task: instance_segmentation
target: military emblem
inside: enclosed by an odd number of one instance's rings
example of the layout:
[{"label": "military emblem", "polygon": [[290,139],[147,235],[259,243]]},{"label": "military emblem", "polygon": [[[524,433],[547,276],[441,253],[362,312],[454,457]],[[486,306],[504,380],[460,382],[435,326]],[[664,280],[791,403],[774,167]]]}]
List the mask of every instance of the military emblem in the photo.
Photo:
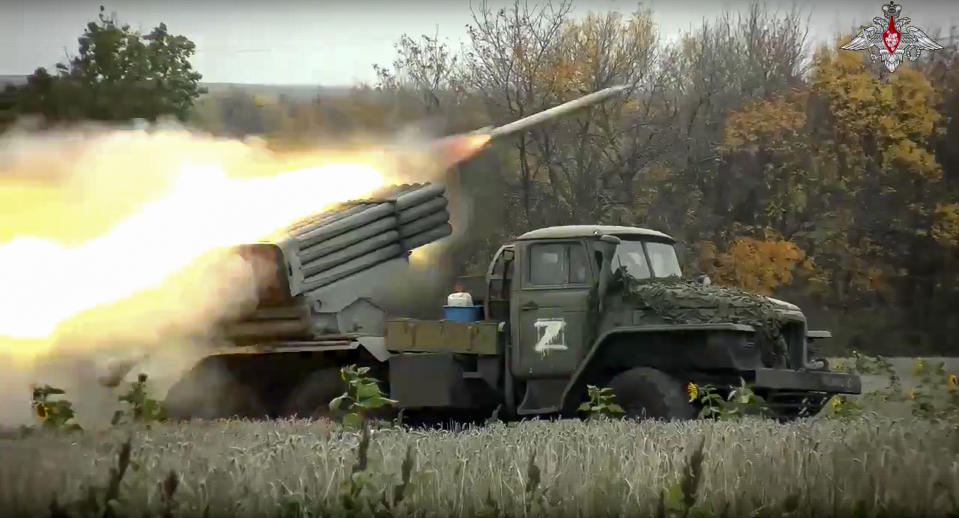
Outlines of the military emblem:
[{"label": "military emblem", "polygon": [[900,66],[904,56],[914,62],[920,57],[922,50],[938,50],[944,48],[934,41],[919,28],[914,26],[910,26],[910,18],[901,16],[902,6],[891,1],[882,6],[883,17],[876,17],[872,20],[874,25],[863,28],[855,38],[840,48],[855,51],[868,50],[873,61],[881,61],[888,71],[893,72]]}]

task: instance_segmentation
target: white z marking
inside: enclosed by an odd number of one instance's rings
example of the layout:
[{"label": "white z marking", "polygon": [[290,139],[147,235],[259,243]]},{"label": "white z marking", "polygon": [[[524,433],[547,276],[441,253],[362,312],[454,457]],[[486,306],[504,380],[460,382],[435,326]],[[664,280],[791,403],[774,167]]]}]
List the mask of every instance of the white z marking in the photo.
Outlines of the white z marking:
[{"label": "white z marking", "polygon": [[568,350],[565,341],[565,327],[566,323],[564,319],[560,318],[558,319],[539,319],[535,321],[533,325],[537,333],[537,342],[534,348],[535,352],[544,352],[550,350]]}]

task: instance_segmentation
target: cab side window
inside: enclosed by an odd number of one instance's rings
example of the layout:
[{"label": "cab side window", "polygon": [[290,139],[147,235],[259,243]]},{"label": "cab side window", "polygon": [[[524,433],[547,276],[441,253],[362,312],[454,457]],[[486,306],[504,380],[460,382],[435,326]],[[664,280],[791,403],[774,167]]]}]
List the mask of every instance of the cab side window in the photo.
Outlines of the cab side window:
[{"label": "cab side window", "polygon": [[588,279],[588,257],[585,249],[581,243],[544,243],[531,245],[529,251],[529,278],[531,284],[539,286],[551,286],[586,283]]},{"label": "cab side window", "polygon": [[569,280],[570,284],[581,284],[587,282],[588,273],[588,264],[587,253],[584,247],[580,244],[570,244],[568,247],[569,253],[570,269],[570,275]]}]

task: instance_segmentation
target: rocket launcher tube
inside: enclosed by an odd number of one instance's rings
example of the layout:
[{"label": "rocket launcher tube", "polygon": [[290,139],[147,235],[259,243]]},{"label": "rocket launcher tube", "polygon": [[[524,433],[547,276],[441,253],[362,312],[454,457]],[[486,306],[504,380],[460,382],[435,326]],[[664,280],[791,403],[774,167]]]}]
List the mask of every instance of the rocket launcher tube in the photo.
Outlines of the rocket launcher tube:
[{"label": "rocket launcher tube", "polygon": [[389,260],[401,257],[408,251],[449,236],[452,232],[452,227],[446,223],[401,240],[398,244],[393,244],[365,254],[328,269],[322,271],[314,275],[307,276],[304,281],[304,291],[309,292],[333,283]]},{"label": "rocket launcher tube", "polygon": [[[398,218],[394,216],[389,216],[331,238],[304,247],[301,243],[299,255],[300,261],[310,261],[331,254],[398,227],[402,226],[401,232],[404,236],[409,234],[408,225],[413,224],[426,217],[431,217],[435,214],[444,212],[447,204],[445,197],[439,197],[400,212]],[[444,222],[448,219],[448,215],[442,217]]]},{"label": "rocket launcher tube", "polygon": [[416,190],[400,195],[393,201],[385,201],[379,204],[368,202],[357,211],[355,207],[345,210],[350,214],[337,218],[321,218],[312,224],[306,224],[295,230],[300,249],[305,248],[337,236],[350,230],[361,227],[387,216],[393,215],[406,209],[411,208],[438,197],[442,197],[445,192],[445,186],[431,184]]},{"label": "rocket launcher tube", "polygon": [[[260,270],[270,268],[269,278],[279,277],[263,286],[276,286],[267,289],[286,293],[289,299],[361,272],[383,262],[404,257],[413,249],[451,234],[444,186],[432,184],[395,187],[391,195],[346,203],[338,208],[300,221],[283,230],[276,232],[267,242],[254,246],[261,261]],[[268,300],[279,302],[273,295]],[[273,266],[268,266],[262,260],[268,261]]]},{"label": "rocket launcher tube", "polygon": [[347,247],[304,263],[303,272],[306,277],[325,271],[345,262],[396,242],[428,231],[448,225],[449,214],[444,210],[399,227],[398,231],[393,229],[359,241]]},{"label": "rocket launcher tube", "polygon": [[309,261],[303,268],[304,275],[308,277],[332,268],[347,261],[361,256],[378,249],[396,243],[400,238],[400,233],[395,230],[391,230],[370,238],[365,239],[331,254],[326,255],[316,260]]}]

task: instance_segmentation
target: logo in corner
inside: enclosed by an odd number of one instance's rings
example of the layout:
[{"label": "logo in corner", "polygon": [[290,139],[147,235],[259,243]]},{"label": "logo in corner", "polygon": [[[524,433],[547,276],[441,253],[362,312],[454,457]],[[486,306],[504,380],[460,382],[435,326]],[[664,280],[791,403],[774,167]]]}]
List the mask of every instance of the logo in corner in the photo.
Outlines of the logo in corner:
[{"label": "logo in corner", "polygon": [[900,16],[902,6],[891,1],[882,6],[883,17],[874,17],[873,25],[863,28],[854,39],[840,48],[846,50],[859,51],[868,49],[870,57],[873,61],[881,61],[889,72],[895,72],[905,57],[912,61],[918,60],[923,50],[931,51],[944,48],[934,41],[919,28],[910,25],[910,18]]}]

